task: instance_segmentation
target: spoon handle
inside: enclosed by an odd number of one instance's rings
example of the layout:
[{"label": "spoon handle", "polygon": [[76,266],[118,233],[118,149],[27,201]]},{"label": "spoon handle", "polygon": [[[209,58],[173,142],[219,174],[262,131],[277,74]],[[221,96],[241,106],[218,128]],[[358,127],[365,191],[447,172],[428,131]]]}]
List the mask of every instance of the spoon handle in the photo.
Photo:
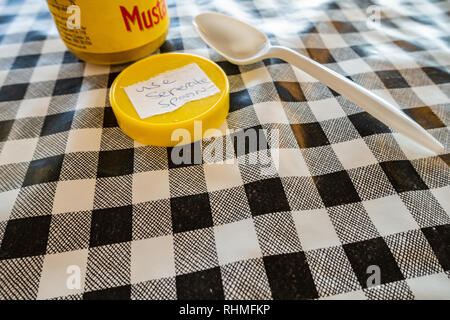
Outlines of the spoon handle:
[{"label": "spoon handle", "polygon": [[438,141],[418,124],[397,108],[383,99],[361,86],[334,71],[327,68],[313,60],[286,47],[276,46],[272,46],[263,58],[280,58],[295,66],[314,77],[318,80],[364,109],[370,114],[393,129],[401,133],[420,144],[437,153],[443,152],[444,146]]}]

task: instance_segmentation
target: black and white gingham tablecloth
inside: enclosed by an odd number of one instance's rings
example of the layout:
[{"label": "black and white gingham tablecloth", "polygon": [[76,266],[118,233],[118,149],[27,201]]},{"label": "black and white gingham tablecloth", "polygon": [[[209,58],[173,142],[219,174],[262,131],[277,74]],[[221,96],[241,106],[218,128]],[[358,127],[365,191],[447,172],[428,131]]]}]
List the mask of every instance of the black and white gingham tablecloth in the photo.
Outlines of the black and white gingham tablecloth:
[{"label": "black and white gingham tablecloth", "polygon": [[[102,66],[86,64],[69,53],[59,38],[44,1],[2,0],[0,6],[0,299],[102,298],[141,299],[287,299],[343,298],[370,299],[388,298],[399,299],[450,298],[450,176],[449,171],[450,75],[449,1],[287,1],[281,0],[247,1],[169,1],[171,24],[169,36],[159,52],[189,52],[211,58],[227,72],[231,88],[231,110],[222,128],[246,131],[250,128],[279,130],[279,169],[271,175],[261,175],[261,166],[245,160],[226,165],[218,164],[176,165],[169,159],[170,149],[140,145],[123,134],[117,124],[106,94],[112,81],[125,66]],[[273,43],[291,47],[339,72],[398,106],[447,147],[443,154],[434,155],[391,130],[358,107],[309,76],[276,58],[246,66],[235,66],[225,61],[198,38],[191,25],[192,17],[203,11],[218,11],[248,21],[268,34]],[[236,156],[240,161],[267,151],[265,141],[258,150],[248,150]],[[374,265],[380,269],[381,284],[374,287],[367,285]],[[366,23],[373,9],[381,9],[381,24]],[[80,274],[80,286],[66,284],[70,276]]]}]

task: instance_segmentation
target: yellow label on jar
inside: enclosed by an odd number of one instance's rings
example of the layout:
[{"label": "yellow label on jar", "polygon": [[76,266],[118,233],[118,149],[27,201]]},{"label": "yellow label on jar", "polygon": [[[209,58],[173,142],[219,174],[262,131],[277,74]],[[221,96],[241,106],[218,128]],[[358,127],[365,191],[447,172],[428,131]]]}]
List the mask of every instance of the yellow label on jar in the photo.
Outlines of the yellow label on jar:
[{"label": "yellow label on jar", "polygon": [[62,39],[69,48],[90,53],[111,53],[129,50],[148,44],[161,36],[167,29],[169,25],[168,9],[165,0],[46,0]]}]

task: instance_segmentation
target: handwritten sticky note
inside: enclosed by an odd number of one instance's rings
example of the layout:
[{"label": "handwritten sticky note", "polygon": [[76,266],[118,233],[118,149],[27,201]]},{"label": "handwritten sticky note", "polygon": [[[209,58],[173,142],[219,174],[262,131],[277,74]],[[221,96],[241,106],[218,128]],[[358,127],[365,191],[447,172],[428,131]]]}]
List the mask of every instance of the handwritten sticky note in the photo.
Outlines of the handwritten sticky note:
[{"label": "handwritten sticky note", "polygon": [[188,102],[204,98],[221,92],[197,64],[193,63],[183,67],[165,72],[145,81],[134,84],[124,88],[127,95],[131,101],[141,119],[164,113],[171,112],[179,108]]}]

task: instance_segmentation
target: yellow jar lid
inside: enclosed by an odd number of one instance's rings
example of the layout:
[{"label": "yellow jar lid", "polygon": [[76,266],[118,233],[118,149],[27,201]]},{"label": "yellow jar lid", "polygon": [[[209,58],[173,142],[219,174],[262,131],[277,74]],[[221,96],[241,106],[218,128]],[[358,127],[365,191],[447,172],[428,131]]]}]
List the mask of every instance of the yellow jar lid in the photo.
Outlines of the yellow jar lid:
[{"label": "yellow jar lid", "polygon": [[[179,141],[172,141],[172,133],[177,129],[185,129],[189,131],[191,139],[185,142],[193,142],[202,138],[206,130],[219,128],[227,116],[229,109],[229,85],[227,77],[223,70],[215,63],[205,58],[191,54],[175,53],[167,53],[150,56],[131,65],[122,71],[116,78],[112,84],[110,92],[110,102],[120,128],[131,138],[143,144],[167,147],[177,145]],[[140,118],[123,88],[139,82],[145,81],[164,72],[182,67],[195,62],[217,87],[221,91],[214,95],[198,100],[188,102],[174,111],[149,117],[144,119]],[[197,121],[201,121],[201,135],[199,135]],[[197,127],[194,133],[194,121]]]}]

